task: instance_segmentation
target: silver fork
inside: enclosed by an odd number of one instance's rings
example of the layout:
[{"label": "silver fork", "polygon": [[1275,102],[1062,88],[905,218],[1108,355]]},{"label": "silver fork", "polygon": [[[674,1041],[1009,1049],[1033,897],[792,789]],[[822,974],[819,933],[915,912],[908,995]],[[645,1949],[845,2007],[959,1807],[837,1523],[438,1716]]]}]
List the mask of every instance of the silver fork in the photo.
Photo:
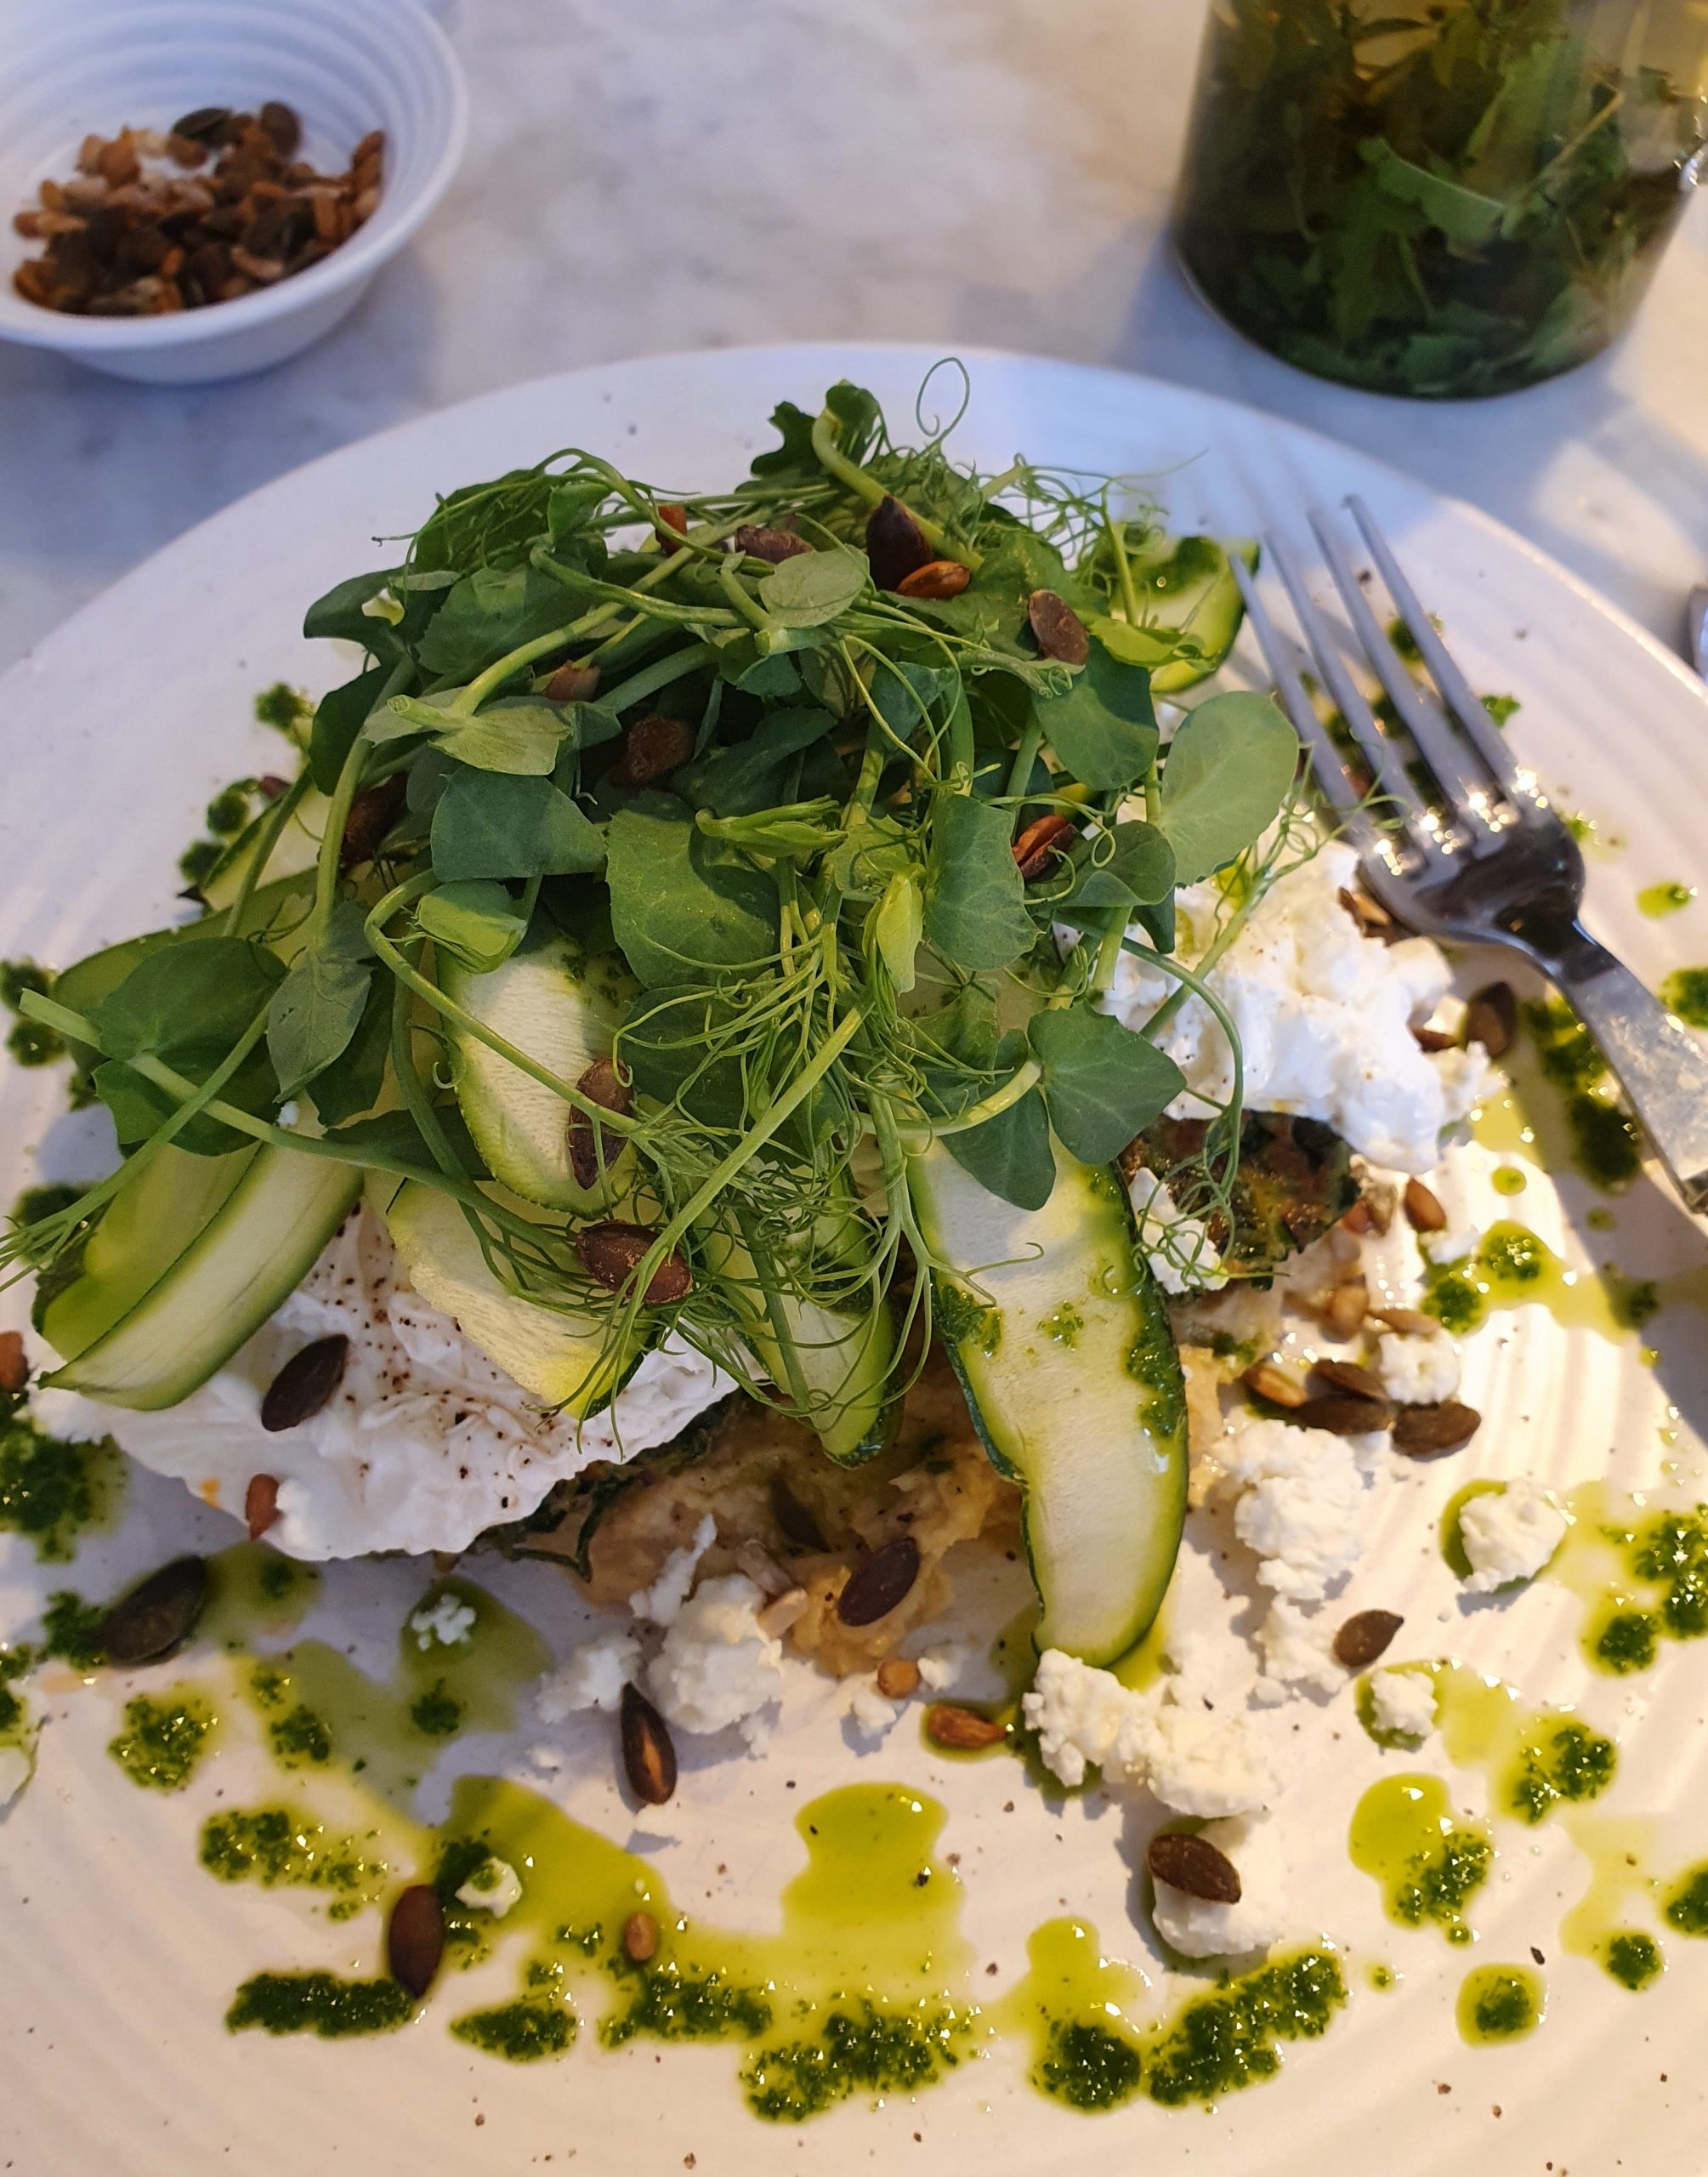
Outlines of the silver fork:
[{"label": "silver fork", "polygon": [[1581,927],[1584,863],[1577,844],[1455,663],[1363,502],[1346,501],[1375,566],[1435,686],[1426,693],[1378,621],[1336,523],[1320,509],[1308,518],[1356,638],[1413,747],[1383,728],[1348,667],[1285,541],[1266,536],[1263,549],[1284,583],[1319,676],[1367,768],[1375,798],[1356,781],[1306,689],[1291,646],[1283,640],[1240,555],[1230,555],[1253,629],[1285,710],[1306,747],[1319,788],[1339,815],[1371,895],[1404,925],[1439,939],[1507,946],[1524,957],[1558,988],[1596,1040],[1688,1208],[1708,1210],[1708,1055],[1626,966]]}]

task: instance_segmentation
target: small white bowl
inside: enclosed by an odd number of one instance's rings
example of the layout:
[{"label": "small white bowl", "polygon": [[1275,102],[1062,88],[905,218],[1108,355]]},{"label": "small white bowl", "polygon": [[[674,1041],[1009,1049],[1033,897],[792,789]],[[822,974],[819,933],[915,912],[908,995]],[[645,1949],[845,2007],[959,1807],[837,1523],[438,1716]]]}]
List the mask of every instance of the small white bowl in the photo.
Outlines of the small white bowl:
[{"label": "small white bowl", "polygon": [[[356,303],[379,267],[400,248],[442,196],[460,161],[467,129],[467,92],[460,66],[445,35],[413,0],[6,0],[0,62],[0,338],[54,350],[111,375],[156,384],[204,382],[260,369],[300,351],[340,320]],[[349,241],[307,270],[233,301],[143,318],[80,317],[27,302],[11,285],[14,268],[39,247],[12,229],[12,214],[34,202],[40,180],[68,177],[85,134],[114,135],[122,126],[166,128],[182,113],[212,104],[253,111],[270,99],[292,105],[304,122],[303,156],[324,172],[343,172],[355,145],[374,128],[386,132],[383,178],[377,209]]]}]

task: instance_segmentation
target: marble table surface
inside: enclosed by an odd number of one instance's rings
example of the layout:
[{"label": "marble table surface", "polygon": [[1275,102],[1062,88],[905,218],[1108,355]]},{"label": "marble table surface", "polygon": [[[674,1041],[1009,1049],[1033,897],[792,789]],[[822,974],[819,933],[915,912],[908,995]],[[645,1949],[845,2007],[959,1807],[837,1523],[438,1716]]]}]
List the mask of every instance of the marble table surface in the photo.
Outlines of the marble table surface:
[{"label": "marble table surface", "polygon": [[1315,383],[1240,342],[1187,291],[1170,252],[1166,225],[1202,18],[1201,0],[448,0],[449,26],[471,77],[474,122],[467,164],[434,219],[344,324],[309,353],[270,372],[208,389],[156,389],[105,380],[44,353],[0,349],[0,668],[140,558],[243,492],[306,459],[419,412],[552,371],[646,352],[818,337],[1007,346],[1144,371],[1234,396],[1339,436],[1493,512],[1561,560],[1671,643],[1679,640],[1685,589],[1708,573],[1708,202],[1692,207],[1631,337],[1596,364],[1532,391],[1464,406],[1399,402]]}]

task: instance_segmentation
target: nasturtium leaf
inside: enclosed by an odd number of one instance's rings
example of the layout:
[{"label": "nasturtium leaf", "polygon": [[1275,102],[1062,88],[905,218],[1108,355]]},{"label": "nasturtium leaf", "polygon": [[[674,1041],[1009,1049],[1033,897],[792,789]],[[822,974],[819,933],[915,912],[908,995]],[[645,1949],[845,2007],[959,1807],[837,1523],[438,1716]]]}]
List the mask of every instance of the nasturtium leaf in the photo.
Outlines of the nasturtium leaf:
[{"label": "nasturtium leaf", "polygon": [[604,866],[603,835],[576,804],[547,778],[464,769],[457,770],[437,802],[432,816],[431,848],[434,869],[443,883],[479,878],[525,878],[595,873]]},{"label": "nasturtium leaf", "polygon": [[490,972],[508,959],[525,935],[526,919],[520,905],[500,883],[490,880],[468,880],[443,885],[420,899],[414,912],[420,928],[438,944],[478,972]]},{"label": "nasturtium leaf", "polygon": [[897,992],[911,992],[916,979],[916,963],[918,947],[923,935],[923,897],[917,873],[912,870],[898,872],[890,880],[872,916],[872,940]]},{"label": "nasturtium leaf", "polygon": [[1043,1092],[1052,1127],[1067,1150],[1086,1163],[1108,1163],[1185,1088],[1184,1078],[1172,1058],[1110,1016],[1080,1005],[1034,1014],[1027,1030],[1033,1054],[1044,1069]]},{"label": "nasturtium leaf", "polygon": [[838,543],[784,559],[758,585],[758,600],[769,617],[784,627],[812,628],[828,623],[854,603],[868,585],[870,575],[865,556]]},{"label": "nasturtium leaf", "polygon": [[769,957],[777,949],[780,908],[775,880],[739,855],[696,831],[686,806],[669,797],[655,793],[617,810],[609,826],[607,874],[615,936],[638,978],[648,987],[678,983],[711,968],[746,966]]},{"label": "nasturtium leaf", "polygon": [[535,567],[525,565],[499,568],[486,565],[460,579],[445,595],[421,640],[417,652],[423,669],[437,677],[465,681],[508,652],[574,619],[574,611],[560,585]]},{"label": "nasturtium leaf", "polygon": [[1183,886],[1199,881],[1226,865],[1253,843],[1275,818],[1294,782],[1301,753],[1297,733],[1268,696],[1244,691],[1229,691],[1212,696],[1196,707],[1177,729],[1163,761],[1160,819],[1175,855],[1177,882]]},{"label": "nasturtium leaf", "polygon": [[1131,787],[1142,779],[1155,756],[1159,739],[1146,671],[1141,667],[1120,663],[1100,642],[1093,640],[1087,662],[1076,671],[1069,691],[1059,696],[1035,696],[1035,712],[1047,741],[1072,777],[1097,792]]},{"label": "nasturtium leaf", "polygon": [[1010,813],[965,794],[942,794],[933,804],[924,912],[924,935],[948,962],[971,973],[1003,968],[1030,949],[1037,935],[1024,904],[1024,886],[1013,855]]},{"label": "nasturtium leaf", "polygon": [[290,1099],[343,1054],[356,1032],[370,993],[374,963],[364,931],[365,912],[359,902],[347,899],[336,903],[323,936],[309,945],[271,995],[268,1013],[267,1046],[278,1080],[280,1097]]}]

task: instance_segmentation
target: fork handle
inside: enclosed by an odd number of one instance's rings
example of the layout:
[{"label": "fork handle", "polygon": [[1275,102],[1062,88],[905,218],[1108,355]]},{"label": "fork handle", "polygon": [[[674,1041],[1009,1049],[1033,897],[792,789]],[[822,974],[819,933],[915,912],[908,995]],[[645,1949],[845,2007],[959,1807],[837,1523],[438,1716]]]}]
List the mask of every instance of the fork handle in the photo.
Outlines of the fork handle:
[{"label": "fork handle", "polygon": [[1598,1046],[1687,1206],[1693,1212],[1708,1211],[1708,1054],[1620,961],[1575,924],[1561,957],[1541,963],[1567,998]]}]

